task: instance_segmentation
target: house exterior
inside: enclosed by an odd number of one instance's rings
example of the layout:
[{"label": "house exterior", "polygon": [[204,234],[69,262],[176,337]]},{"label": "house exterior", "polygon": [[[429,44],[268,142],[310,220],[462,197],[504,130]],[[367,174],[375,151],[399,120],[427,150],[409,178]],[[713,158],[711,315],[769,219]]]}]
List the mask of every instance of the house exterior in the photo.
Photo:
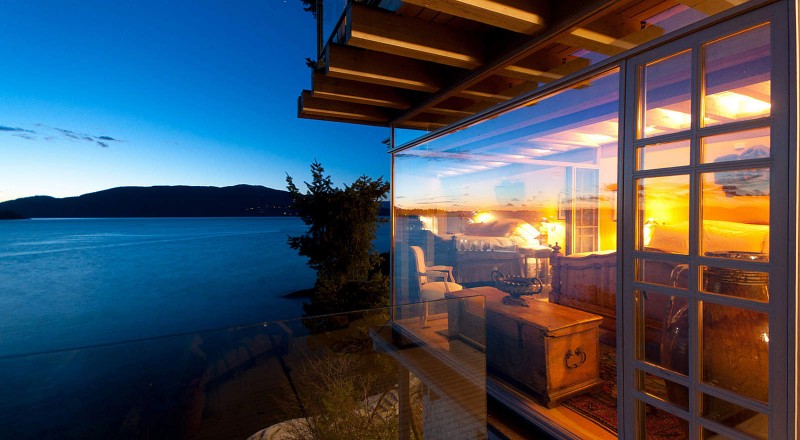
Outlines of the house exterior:
[{"label": "house exterior", "polygon": [[[798,437],[797,331],[798,129],[798,3],[754,0],[611,1],[487,0],[318,1],[319,49],[310,89],[299,98],[299,117],[388,127],[391,133],[393,228],[393,305],[424,303],[425,327],[442,328],[448,338],[464,340],[486,352],[489,408],[525,421],[516,434],[531,437],[537,428],[557,438],[600,438],[781,439]],[[440,305],[437,298],[482,298],[482,311]]]}]

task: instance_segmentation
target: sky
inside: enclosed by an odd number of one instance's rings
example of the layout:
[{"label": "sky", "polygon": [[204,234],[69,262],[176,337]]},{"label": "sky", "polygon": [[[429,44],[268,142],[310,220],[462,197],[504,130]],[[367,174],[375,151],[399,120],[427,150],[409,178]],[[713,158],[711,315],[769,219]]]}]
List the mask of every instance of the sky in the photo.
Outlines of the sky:
[{"label": "sky", "polygon": [[287,172],[298,182],[310,179],[309,164],[317,159],[337,185],[349,184],[362,175],[390,178],[390,156],[381,142],[390,136],[387,128],[297,119],[297,99],[302,89],[311,89],[311,71],[305,64],[305,57],[316,58],[315,21],[298,0],[238,0],[229,2],[206,0],[132,1],[0,0],[0,50],[3,59],[0,71],[0,201],[35,195],[68,197],[119,186],[188,185],[219,186],[250,184],[284,189]]}]

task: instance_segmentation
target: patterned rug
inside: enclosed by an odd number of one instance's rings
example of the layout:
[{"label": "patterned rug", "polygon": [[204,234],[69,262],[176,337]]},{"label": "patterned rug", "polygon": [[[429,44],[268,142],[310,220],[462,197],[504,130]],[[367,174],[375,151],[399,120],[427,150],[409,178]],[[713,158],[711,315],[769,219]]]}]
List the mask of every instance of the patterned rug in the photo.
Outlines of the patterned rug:
[{"label": "patterned rug", "polygon": [[[597,391],[576,396],[563,402],[563,406],[595,422],[609,431],[616,435],[618,431],[617,416],[616,358],[615,348],[600,343],[600,375],[603,382],[602,388]],[[648,405],[646,409],[646,415],[645,430],[647,439],[660,440],[688,438],[685,422],[678,418]],[[666,395],[664,381],[648,375],[646,388],[653,391],[664,390],[654,394],[661,395]]]}]

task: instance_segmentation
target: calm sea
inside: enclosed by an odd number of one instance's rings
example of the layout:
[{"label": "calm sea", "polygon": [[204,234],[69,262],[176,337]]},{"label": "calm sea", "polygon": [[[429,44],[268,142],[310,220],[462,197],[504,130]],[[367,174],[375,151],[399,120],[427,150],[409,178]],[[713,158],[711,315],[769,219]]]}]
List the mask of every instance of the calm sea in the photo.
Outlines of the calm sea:
[{"label": "calm sea", "polygon": [[[314,286],[314,273],[287,243],[287,236],[301,234],[306,228],[299,218],[261,218],[47,219],[0,221],[0,355],[37,352],[298,317],[302,315],[302,300],[284,298],[284,294]],[[382,252],[389,248],[389,227],[382,225],[375,247]]]},{"label": "calm sea", "polygon": [[[287,244],[287,236],[301,234],[306,228],[298,218],[185,218],[177,219],[50,219],[0,222],[0,438],[181,438],[189,401],[205,394],[207,381],[219,379],[219,365],[230,366],[260,355],[244,342],[263,335],[260,326],[209,332],[202,331],[302,316],[302,299],[286,299],[284,294],[314,286],[314,274]],[[382,252],[389,249],[389,227],[381,226],[375,248]]]}]

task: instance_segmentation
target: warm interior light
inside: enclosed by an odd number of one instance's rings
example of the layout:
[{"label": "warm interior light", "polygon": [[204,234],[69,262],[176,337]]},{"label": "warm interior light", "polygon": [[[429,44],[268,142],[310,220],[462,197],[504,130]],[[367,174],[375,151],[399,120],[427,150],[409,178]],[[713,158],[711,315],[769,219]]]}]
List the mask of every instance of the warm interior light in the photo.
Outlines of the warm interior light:
[{"label": "warm interior light", "polygon": [[646,119],[647,127],[645,130],[646,134],[648,129],[666,128],[672,130],[689,128],[691,124],[691,114],[665,108],[655,108],[647,112]]},{"label": "warm interior light", "polygon": [[653,232],[657,224],[656,220],[653,218],[649,218],[643,226],[643,245],[648,246],[652,238]]},{"label": "warm interior light", "polygon": [[608,143],[612,141],[616,140],[616,137],[598,133],[582,133],[578,132],[574,133],[575,137],[579,139],[583,143],[587,145],[598,146]]},{"label": "warm interior light", "polygon": [[486,212],[480,212],[475,214],[473,221],[477,223],[487,223],[495,220],[495,216],[493,214]]},{"label": "warm interior light", "polygon": [[771,103],[767,102],[742,94],[730,91],[725,91],[708,96],[706,104],[707,108],[707,113],[711,115],[718,115],[733,119],[744,117],[762,115],[768,115],[771,108]]}]

